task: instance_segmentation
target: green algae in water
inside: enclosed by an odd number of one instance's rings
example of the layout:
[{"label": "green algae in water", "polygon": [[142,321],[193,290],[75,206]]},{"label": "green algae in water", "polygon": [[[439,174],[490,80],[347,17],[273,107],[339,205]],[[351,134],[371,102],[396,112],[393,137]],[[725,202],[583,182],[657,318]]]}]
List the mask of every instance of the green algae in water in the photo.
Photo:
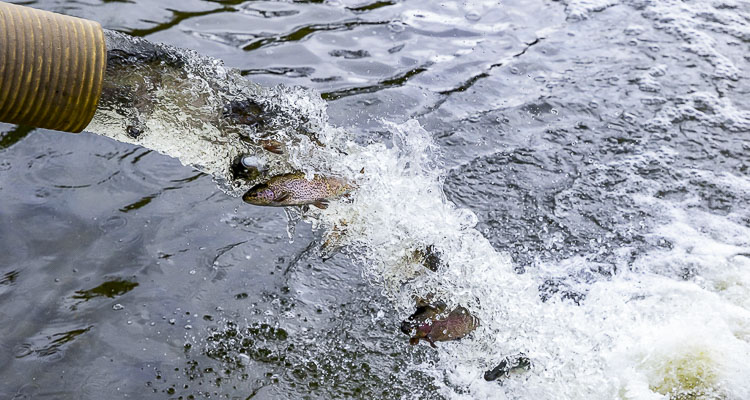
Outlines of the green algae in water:
[{"label": "green algae in water", "polygon": [[653,362],[650,372],[649,386],[652,391],[667,396],[671,400],[725,399],[726,398],[716,387],[719,380],[715,360],[709,352],[701,349],[694,349],[689,352]]}]

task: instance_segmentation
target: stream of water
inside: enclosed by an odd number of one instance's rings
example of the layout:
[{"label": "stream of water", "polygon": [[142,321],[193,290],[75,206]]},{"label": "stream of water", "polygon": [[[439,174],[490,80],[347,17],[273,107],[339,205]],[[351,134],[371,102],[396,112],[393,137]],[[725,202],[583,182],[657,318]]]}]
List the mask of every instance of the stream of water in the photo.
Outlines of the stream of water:
[{"label": "stream of water", "polygon": [[[209,1],[169,4],[103,2],[95,5],[37,1],[33,6],[102,20],[106,27],[200,52],[155,46],[168,55],[113,63],[107,88],[117,101],[104,103],[88,130],[101,135],[71,135],[6,126],[0,139],[0,319],[0,398],[273,398],[750,399],[750,86],[747,82],[750,2],[735,0],[707,1],[640,0],[478,1],[466,2]],[[236,196],[272,175],[295,170],[348,179],[358,190],[324,210],[262,208],[244,204]],[[414,296],[440,298],[452,308],[461,304],[480,320],[480,327],[461,341],[412,346],[397,327],[414,309]],[[491,382],[485,372],[520,354],[531,364]],[[441,258],[441,266],[433,273],[409,255],[430,245]],[[149,45],[109,32],[110,48]],[[283,155],[262,149],[265,139],[282,143]],[[254,173],[238,176],[236,166],[244,158]]]}]

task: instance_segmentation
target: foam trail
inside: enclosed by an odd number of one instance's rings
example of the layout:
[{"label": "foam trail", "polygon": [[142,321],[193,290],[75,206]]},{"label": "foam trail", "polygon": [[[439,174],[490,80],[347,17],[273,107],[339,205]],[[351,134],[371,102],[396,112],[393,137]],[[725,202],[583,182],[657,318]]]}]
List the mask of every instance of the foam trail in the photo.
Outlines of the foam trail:
[{"label": "foam trail", "polygon": [[[426,133],[414,120],[400,125],[388,124],[395,137],[391,149],[381,144],[347,148],[347,157],[331,153],[326,158],[335,173],[346,175],[360,186],[351,203],[341,202],[324,211],[313,211],[314,223],[323,228],[345,227],[342,238],[349,255],[365,267],[365,276],[382,285],[398,310],[407,315],[413,307],[413,296],[434,295],[452,305],[466,305],[483,323],[471,337],[456,343],[440,344],[439,361],[434,368],[436,382],[448,382],[443,388],[445,397],[460,397],[456,389],[470,393],[469,398],[498,398],[498,385],[482,381],[481,376],[507,356],[523,353],[535,364],[531,371],[504,381],[503,392],[524,398],[660,398],[667,394],[713,398],[745,398],[750,392],[743,365],[750,358],[748,293],[740,293],[741,305],[716,293],[714,286],[679,281],[641,265],[656,266],[650,253],[636,262],[634,268],[592,284],[585,301],[579,307],[558,298],[542,303],[538,288],[548,269],[572,276],[585,259],[575,259],[535,272],[516,275],[507,256],[497,252],[475,228],[476,218],[471,211],[459,208],[446,200],[442,192],[441,170],[435,162],[437,151]],[[723,248],[722,252],[703,261],[707,265],[730,263],[734,270],[748,267],[748,245],[749,229],[735,225],[737,245]],[[679,227],[687,217],[670,203],[654,203],[652,196],[640,200],[672,217],[682,241],[673,234],[667,236],[686,248],[705,242],[699,227],[688,230]],[[411,250],[428,245],[436,246],[449,267],[434,274],[421,265],[408,261]],[[670,253],[667,257],[679,257],[675,263],[696,262],[694,256]],[[650,157],[634,157],[630,162],[631,169],[652,161]],[[741,286],[744,280],[722,285]],[[724,177],[729,183],[745,181]],[[665,225],[664,236],[673,225]],[[355,172],[364,166],[365,174]]]}]

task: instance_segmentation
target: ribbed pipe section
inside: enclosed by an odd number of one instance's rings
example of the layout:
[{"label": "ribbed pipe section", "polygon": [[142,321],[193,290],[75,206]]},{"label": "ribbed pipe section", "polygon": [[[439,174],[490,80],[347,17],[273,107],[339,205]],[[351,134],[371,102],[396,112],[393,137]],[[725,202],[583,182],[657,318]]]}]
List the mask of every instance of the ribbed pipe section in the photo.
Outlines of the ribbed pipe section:
[{"label": "ribbed pipe section", "polygon": [[69,132],[81,132],[93,118],[101,92],[106,63],[106,49],[103,31],[99,23],[82,19],[0,2],[0,121]]}]

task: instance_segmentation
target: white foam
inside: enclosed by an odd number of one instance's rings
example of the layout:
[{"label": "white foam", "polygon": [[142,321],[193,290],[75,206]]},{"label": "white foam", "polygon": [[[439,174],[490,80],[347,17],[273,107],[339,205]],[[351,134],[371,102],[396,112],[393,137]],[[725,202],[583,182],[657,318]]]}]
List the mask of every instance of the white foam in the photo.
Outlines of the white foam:
[{"label": "white foam", "polygon": [[565,2],[567,4],[566,11],[570,19],[587,19],[591,13],[601,11],[607,8],[620,3],[620,0],[570,0]]},{"label": "white foam", "polygon": [[750,111],[738,109],[729,98],[719,98],[716,94],[704,92],[697,92],[677,97],[676,104],[664,107],[649,123],[650,126],[665,129],[674,124],[690,119],[695,119],[716,127],[722,127],[729,131],[738,133],[750,131]]},{"label": "white foam", "polygon": [[[445,199],[441,186],[442,171],[434,161],[437,149],[415,120],[403,124],[389,124],[396,144],[390,148],[380,144],[347,147],[347,156],[328,154],[337,159],[337,170],[355,179],[360,186],[351,203],[337,203],[327,210],[315,212],[318,227],[346,226],[343,240],[353,258],[365,268],[365,275],[374,283],[382,285],[398,310],[405,316],[413,309],[412,296],[433,294],[453,305],[462,304],[483,321],[473,336],[460,342],[440,344],[439,361],[432,372],[442,386],[443,395],[453,398],[561,398],[663,398],[665,391],[717,391],[729,398],[742,398],[750,389],[740,366],[750,360],[748,336],[750,293],[738,288],[748,282],[747,259],[736,255],[750,250],[746,239],[750,235],[739,224],[727,225],[724,219],[707,214],[702,218],[682,215],[682,208],[660,203],[646,191],[640,198],[652,207],[663,207],[670,222],[654,233],[674,241],[673,251],[657,251],[644,255],[620,275],[594,283],[581,307],[556,298],[542,304],[537,288],[551,270],[563,276],[589,262],[580,256],[521,276],[513,272],[508,256],[497,252],[475,228],[476,218],[470,211],[459,209]],[[531,372],[512,376],[502,387],[484,381],[481,375],[505,357],[522,352],[534,362]],[[450,267],[436,275],[422,266],[405,261],[416,246],[435,245]],[[676,268],[699,263],[702,279],[683,283],[661,269],[661,264]],[[653,159],[668,159],[671,153],[666,149],[660,153],[635,156],[630,161],[632,168]],[[725,235],[706,241],[706,226],[723,226]],[[725,174],[714,178],[745,188],[747,181]],[[705,285],[705,279],[719,279],[734,289],[716,291],[716,285]],[[688,220],[696,226],[688,230],[684,225]],[[353,172],[365,167],[361,177]],[[722,272],[711,278],[713,271]],[[728,273],[734,280],[723,278]]]},{"label": "white foam", "polygon": [[676,36],[684,42],[683,46],[685,50],[695,54],[708,61],[714,68],[714,75],[718,78],[733,80],[740,79],[742,72],[730,58],[721,53],[716,41],[707,31],[725,33],[741,40],[746,40],[750,35],[750,23],[748,23],[748,13],[743,10],[742,4],[732,1],[693,1],[671,0],[565,0],[567,14],[570,19],[587,19],[592,13],[605,10],[610,7],[620,5],[631,6],[641,10],[642,15],[653,21],[655,27]]}]

